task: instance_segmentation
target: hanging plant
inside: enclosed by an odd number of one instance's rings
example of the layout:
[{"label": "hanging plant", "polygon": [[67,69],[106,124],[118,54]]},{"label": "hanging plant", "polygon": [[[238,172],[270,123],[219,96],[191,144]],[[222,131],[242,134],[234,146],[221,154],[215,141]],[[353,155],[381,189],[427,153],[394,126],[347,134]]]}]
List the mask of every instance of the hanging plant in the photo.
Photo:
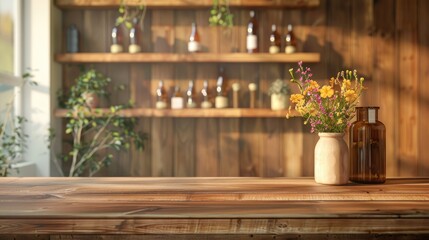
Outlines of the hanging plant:
[{"label": "hanging plant", "polygon": [[212,8],[210,12],[209,22],[211,26],[226,26],[230,27],[233,26],[233,15],[230,11],[229,6],[229,0],[213,0],[213,4]]},{"label": "hanging plant", "polygon": [[120,15],[116,20],[116,26],[123,24],[127,29],[131,29],[134,25],[139,24],[140,24],[140,28],[143,29],[143,24],[142,24],[145,17],[147,6],[139,1],[140,5],[134,7],[127,5],[125,0],[121,0],[121,3],[118,9],[118,11]]}]

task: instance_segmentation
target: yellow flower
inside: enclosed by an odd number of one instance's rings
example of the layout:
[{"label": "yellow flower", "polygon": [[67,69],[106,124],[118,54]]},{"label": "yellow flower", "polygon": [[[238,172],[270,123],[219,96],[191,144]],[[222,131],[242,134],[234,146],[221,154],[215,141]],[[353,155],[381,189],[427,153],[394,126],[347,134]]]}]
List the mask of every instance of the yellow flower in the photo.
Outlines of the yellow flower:
[{"label": "yellow flower", "polygon": [[339,125],[343,123],[343,122],[341,118],[339,120],[338,118],[337,125]]},{"label": "yellow flower", "polygon": [[325,86],[327,85],[324,86],[319,90],[322,98],[329,98],[333,96],[334,92],[334,90],[330,87],[332,86]]},{"label": "yellow flower", "polygon": [[341,91],[345,91],[351,88],[351,81],[346,79],[346,80],[343,81],[341,89],[343,90]]},{"label": "yellow flower", "polygon": [[345,100],[350,103],[354,101],[357,97],[357,95],[355,91],[353,90],[347,90],[344,94]]},{"label": "yellow flower", "polygon": [[318,89],[319,88],[319,84],[315,81],[314,80],[310,80],[309,84],[308,89]]},{"label": "yellow flower", "polygon": [[290,101],[293,103],[297,103],[304,99],[304,96],[301,94],[292,94],[290,98]]}]

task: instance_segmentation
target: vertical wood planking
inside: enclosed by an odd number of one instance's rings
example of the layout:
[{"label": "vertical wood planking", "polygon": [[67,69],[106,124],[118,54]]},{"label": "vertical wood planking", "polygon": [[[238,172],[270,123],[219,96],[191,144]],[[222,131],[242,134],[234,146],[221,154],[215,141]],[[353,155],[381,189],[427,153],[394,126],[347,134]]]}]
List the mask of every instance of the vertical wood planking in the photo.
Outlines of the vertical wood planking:
[{"label": "vertical wood planking", "polygon": [[386,128],[386,173],[388,177],[399,176],[398,163],[396,156],[396,152],[398,116],[398,99],[397,101],[398,81],[396,68],[395,33],[395,1],[387,0],[379,0],[374,6],[375,29],[377,30],[375,37],[374,50],[374,64],[373,83],[372,87],[377,89],[379,98],[379,104],[380,108],[379,113],[379,120],[385,124]]},{"label": "vertical wood planking", "polygon": [[313,165],[309,166],[303,166],[304,159],[303,158],[304,149],[303,147],[304,143],[303,138],[303,131],[305,131],[302,126],[302,118],[292,118],[284,121],[282,125],[283,129],[283,140],[282,149],[283,155],[284,177],[297,177],[302,176],[303,168],[314,168]]},{"label": "vertical wood planking", "polygon": [[[169,118],[155,118],[152,120],[151,141],[152,176],[174,176],[174,141],[173,143],[174,136],[173,119]],[[151,15],[152,29],[152,40],[154,52],[173,52],[174,42],[174,11],[170,10],[154,10]],[[155,92],[159,81],[162,79],[167,90],[174,85],[174,66],[170,64],[158,64],[152,64],[151,92]]]},{"label": "vertical wood planking", "polygon": [[365,106],[373,105],[378,106],[379,102],[378,97],[378,92],[372,75],[373,73],[374,52],[373,37],[372,38],[374,19],[373,0],[363,0],[361,1],[352,1],[352,18],[351,45],[351,64],[349,70],[357,70],[359,75],[365,77],[365,85],[367,88],[363,93],[360,101],[360,105]]},{"label": "vertical wood planking", "polygon": [[[219,146],[219,119],[209,118],[211,119],[201,118],[195,120],[196,124],[195,133],[195,171],[196,171],[195,175],[200,177],[219,176],[219,153],[221,150]],[[219,52],[218,31],[216,27],[209,26],[208,22],[209,12],[204,10],[200,10],[195,13],[195,19],[198,25],[198,30],[200,35],[203,52]],[[201,98],[201,91],[204,80],[208,80],[210,90],[216,83],[215,79],[217,72],[216,64],[197,64],[195,68],[196,74],[196,81],[195,83],[198,103],[200,108]],[[214,92],[209,93],[213,96]]]},{"label": "vertical wood planking", "polygon": [[429,116],[429,77],[429,30],[427,26],[429,19],[427,12],[429,8],[429,1],[419,0],[418,3],[418,10],[417,14],[418,18],[418,29],[419,37],[418,41],[419,47],[419,56],[418,60],[419,74],[419,89],[418,93],[419,103],[419,140],[418,171],[417,175],[421,176],[425,176],[429,175],[429,152],[427,149],[427,137],[429,133],[429,126],[428,122]]},{"label": "vertical wood planking", "polygon": [[351,46],[351,41],[350,39],[352,26],[351,15],[352,10],[351,7],[351,1],[335,0],[325,2],[327,5],[327,10],[326,12],[327,18],[326,47],[327,55],[325,59],[329,64],[327,73],[330,75],[336,75],[337,72],[352,65]]},{"label": "vertical wood planking", "polygon": [[[187,118],[183,119],[179,118],[180,119],[174,119],[174,176],[183,177],[195,176],[195,119],[191,118]],[[190,10],[181,10],[175,12],[175,52],[180,53],[187,53],[187,46],[191,30],[192,22],[195,22],[195,12]],[[189,80],[195,80],[195,69],[194,64],[188,64],[175,64],[175,77],[176,79],[175,84],[180,86],[182,96],[183,96],[186,103],[187,96],[186,93],[188,86]]]},{"label": "vertical wood planking", "polygon": [[234,118],[229,119],[221,119],[219,122],[219,152],[218,150],[219,158],[219,176],[223,177],[230,176],[240,176],[239,153],[239,142],[242,141],[239,130],[240,128],[240,119]]},{"label": "vertical wood planking", "polygon": [[413,0],[409,1],[397,0],[397,4],[396,8],[397,12],[396,16],[398,31],[398,59],[399,63],[398,67],[399,87],[399,135],[398,158],[400,166],[399,171],[400,176],[415,176],[418,172],[418,144],[417,140],[418,124],[418,88],[419,84],[418,77],[417,24],[417,1]]}]

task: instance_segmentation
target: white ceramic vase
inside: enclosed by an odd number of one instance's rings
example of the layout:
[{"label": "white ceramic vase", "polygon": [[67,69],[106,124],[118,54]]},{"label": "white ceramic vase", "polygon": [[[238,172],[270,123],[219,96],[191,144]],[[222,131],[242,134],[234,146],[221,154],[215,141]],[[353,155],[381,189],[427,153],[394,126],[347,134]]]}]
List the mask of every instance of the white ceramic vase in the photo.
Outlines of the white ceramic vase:
[{"label": "white ceramic vase", "polygon": [[315,147],[314,164],[314,173],[315,181],[320,184],[337,185],[343,185],[348,183],[349,179],[349,174],[350,168],[348,147],[346,143],[343,138],[344,133],[319,133],[319,139]]},{"label": "white ceramic vase", "polygon": [[287,95],[283,94],[279,94],[275,93],[271,95],[271,109],[274,110],[282,110],[287,108]]}]

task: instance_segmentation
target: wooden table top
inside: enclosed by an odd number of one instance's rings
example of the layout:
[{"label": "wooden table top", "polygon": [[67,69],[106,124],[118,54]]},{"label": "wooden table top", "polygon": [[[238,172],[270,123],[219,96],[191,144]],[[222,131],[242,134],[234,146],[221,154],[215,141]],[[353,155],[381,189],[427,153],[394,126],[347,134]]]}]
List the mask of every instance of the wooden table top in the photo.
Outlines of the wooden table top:
[{"label": "wooden table top", "polygon": [[49,233],[164,234],[179,233],[184,234],[195,233],[212,234],[216,233],[227,234],[259,233],[263,234],[304,232],[319,233],[429,233],[429,178],[401,179],[388,179],[385,184],[375,185],[365,185],[351,184],[342,186],[317,185],[312,178],[107,178],[0,178],[0,233]]}]

